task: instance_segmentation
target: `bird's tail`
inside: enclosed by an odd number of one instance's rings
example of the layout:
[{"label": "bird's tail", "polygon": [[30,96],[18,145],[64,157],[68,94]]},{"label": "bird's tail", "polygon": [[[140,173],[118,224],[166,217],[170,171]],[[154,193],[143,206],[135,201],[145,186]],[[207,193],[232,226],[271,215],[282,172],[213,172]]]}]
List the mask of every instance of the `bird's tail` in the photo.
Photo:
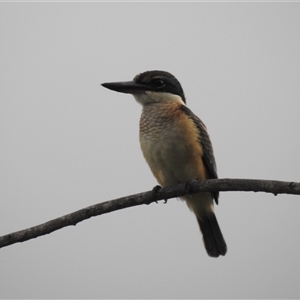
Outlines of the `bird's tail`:
[{"label": "bird's tail", "polygon": [[227,251],[227,246],[221,231],[217,220],[215,215],[213,211],[212,211],[205,215],[206,216],[201,216],[201,218],[197,217],[197,220],[201,231],[203,235],[203,239],[204,245],[209,256],[214,257],[218,257],[221,255],[225,255]]},{"label": "bird's tail", "polygon": [[221,231],[213,209],[213,195],[210,193],[200,193],[182,197],[182,199],[186,201],[186,203],[191,210],[195,213],[200,229],[203,235],[203,239],[204,245],[209,256],[214,257],[218,257],[221,255],[225,255],[227,251],[227,246]]}]

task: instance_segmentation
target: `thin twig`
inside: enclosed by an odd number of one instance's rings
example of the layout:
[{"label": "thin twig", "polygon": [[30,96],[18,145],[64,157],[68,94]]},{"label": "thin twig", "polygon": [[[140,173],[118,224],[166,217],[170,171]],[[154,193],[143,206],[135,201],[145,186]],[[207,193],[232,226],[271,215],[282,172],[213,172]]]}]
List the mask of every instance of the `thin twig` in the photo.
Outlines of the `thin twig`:
[{"label": "thin twig", "polygon": [[[145,204],[149,204],[156,201],[182,196],[187,194],[186,186],[184,183],[176,186],[161,188],[153,197],[153,192],[149,191],[104,202],[84,208],[74,212],[39,225],[30,228],[5,235],[0,238],[0,248],[19,242],[23,242],[55,231],[67,226],[74,225],[82,221],[90,218],[96,216],[129,207]],[[265,180],[239,179],[214,179],[210,180],[195,181],[189,189],[188,193],[191,194],[198,192],[227,191],[247,191],[273,193],[274,195],[281,194],[289,194],[300,195],[300,183],[292,182],[275,181]]]}]

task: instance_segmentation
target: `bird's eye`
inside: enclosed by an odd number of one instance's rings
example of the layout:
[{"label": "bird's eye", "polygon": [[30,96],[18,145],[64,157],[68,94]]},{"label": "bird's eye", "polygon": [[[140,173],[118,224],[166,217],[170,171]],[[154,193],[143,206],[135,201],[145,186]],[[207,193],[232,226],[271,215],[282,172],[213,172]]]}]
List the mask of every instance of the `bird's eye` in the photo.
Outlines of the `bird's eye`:
[{"label": "bird's eye", "polygon": [[165,82],[161,79],[155,79],[154,82],[153,81],[155,87],[157,88],[161,88],[165,86]]}]

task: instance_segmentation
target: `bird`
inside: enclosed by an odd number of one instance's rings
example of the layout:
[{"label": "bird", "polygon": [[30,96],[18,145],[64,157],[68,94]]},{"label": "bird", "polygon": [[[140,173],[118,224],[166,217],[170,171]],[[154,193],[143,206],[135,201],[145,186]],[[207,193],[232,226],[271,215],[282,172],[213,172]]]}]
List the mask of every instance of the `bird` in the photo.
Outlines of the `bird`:
[{"label": "bird", "polygon": [[[205,125],[186,105],[186,98],[182,86],[175,76],[168,72],[159,70],[151,70],[136,75],[132,81],[102,83],[102,86],[113,91],[130,94],[142,105],[142,113],[140,119],[140,128],[139,137],[141,149],[144,157],[157,181],[162,187],[183,184],[188,184],[196,180],[214,179],[218,178],[216,164],[212,144]],[[200,192],[195,194],[190,194],[180,197],[195,215],[202,233],[204,245],[208,255],[212,257],[224,256],[227,251],[227,246],[214,212],[214,201],[218,205],[219,192]]]}]

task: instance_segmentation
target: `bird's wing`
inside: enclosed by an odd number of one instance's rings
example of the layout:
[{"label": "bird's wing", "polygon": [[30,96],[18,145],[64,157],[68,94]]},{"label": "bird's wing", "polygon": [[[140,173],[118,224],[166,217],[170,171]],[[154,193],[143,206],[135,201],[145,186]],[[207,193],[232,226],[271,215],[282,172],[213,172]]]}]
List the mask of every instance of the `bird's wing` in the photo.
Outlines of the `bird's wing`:
[{"label": "bird's wing", "polygon": [[[203,150],[203,154],[202,159],[203,161],[209,176],[209,179],[218,179],[216,164],[213,151],[212,145],[206,127],[202,121],[186,106],[182,104],[181,109],[193,122],[196,127],[197,127],[199,135],[199,143],[200,143]],[[219,192],[213,192],[214,197],[216,204],[218,204]]]}]

